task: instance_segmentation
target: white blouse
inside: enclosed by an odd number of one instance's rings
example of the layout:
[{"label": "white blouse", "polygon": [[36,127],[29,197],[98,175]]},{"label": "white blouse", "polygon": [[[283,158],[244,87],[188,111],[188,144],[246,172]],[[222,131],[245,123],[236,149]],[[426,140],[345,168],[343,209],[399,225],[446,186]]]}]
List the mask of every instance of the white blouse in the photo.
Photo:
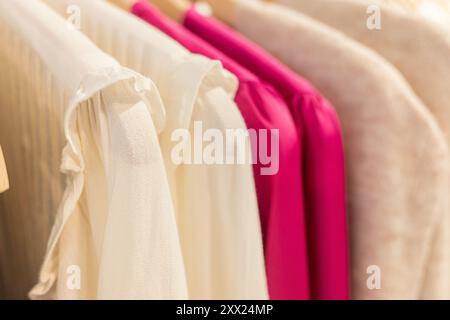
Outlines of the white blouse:
[{"label": "white blouse", "polygon": [[[187,292],[183,264],[167,177],[157,135],[163,128],[165,120],[164,108],[156,88],[150,80],[124,67],[96,47],[86,38],[40,1],[34,0],[0,1],[1,65],[2,71],[1,100],[2,114],[8,114],[11,118],[1,117],[1,126],[2,145],[12,160],[9,170],[15,186],[2,201],[2,214],[15,215],[15,234],[25,234],[29,229],[34,236],[42,220],[49,222],[48,216],[57,211],[38,282],[30,293],[30,297],[66,299],[77,298],[119,299],[186,298]],[[21,254],[31,251],[42,238],[29,236],[28,242],[15,243],[13,247]],[[59,165],[66,181],[63,185],[57,170]],[[63,148],[62,161],[57,160]],[[16,270],[5,270],[17,276]]]},{"label": "white blouse", "polygon": [[[268,298],[259,216],[252,168],[249,160],[244,164],[216,165],[176,164],[172,158],[172,152],[177,143],[171,140],[176,129],[186,129],[193,140],[195,124],[202,123],[203,130],[216,129],[225,137],[227,129],[246,129],[245,124],[233,100],[238,84],[235,77],[223,69],[221,64],[201,56],[191,54],[176,42],[141,20],[102,0],[45,0],[61,14],[66,15],[67,4],[77,5],[82,11],[81,30],[103,50],[109,53],[121,63],[153,79],[161,95],[166,112],[166,123],[159,137],[171,188],[186,271],[189,299],[264,299]],[[249,139],[246,157],[250,158]]]}]

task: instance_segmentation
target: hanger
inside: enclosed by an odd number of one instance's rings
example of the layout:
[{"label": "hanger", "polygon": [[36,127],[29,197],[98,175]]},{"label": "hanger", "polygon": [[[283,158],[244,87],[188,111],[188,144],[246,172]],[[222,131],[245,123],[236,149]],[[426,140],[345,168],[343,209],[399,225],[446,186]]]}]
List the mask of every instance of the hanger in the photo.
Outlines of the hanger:
[{"label": "hanger", "polygon": [[[182,22],[185,14],[191,5],[191,3],[187,0],[147,0],[152,4],[160,10],[166,15],[174,20],[178,22]],[[130,8],[139,0],[107,0],[111,3],[129,12]]]},{"label": "hanger", "polygon": [[[186,12],[190,7],[192,3],[199,2],[205,2],[209,4],[214,14],[217,18],[230,25],[233,25],[236,5],[236,0],[191,0],[193,1],[185,0],[146,0],[148,1],[160,10],[166,15],[176,21],[182,23]],[[110,2],[127,11],[128,11],[137,0],[108,0]]]},{"label": "hanger", "polygon": [[186,12],[187,12],[191,5],[190,1],[186,0],[147,0],[152,4],[160,10],[166,15],[177,22],[182,23]]},{"label": "hanger", "polygon": [[[206,2],[211,8],[213,12],[214,16],[223,22],[233,27],[235,21],[235,17],[237,8],[237,0],[191,0],[194,2]],[[258,0],[264,3],[273,3],[275,0]]]},{"label": "hanger", "polygon": [[132,7],[137,0],[107,0],[110,2],[123,9],[127,11]]},{"label": "hanger", "polygon": [[219,19],[223,22],[229,25],[233,25],[235,18],[235,12],[237,5],[237,1],[235,0],[194,0],[194,2],[206,2],[211,8],[215,17]]}]

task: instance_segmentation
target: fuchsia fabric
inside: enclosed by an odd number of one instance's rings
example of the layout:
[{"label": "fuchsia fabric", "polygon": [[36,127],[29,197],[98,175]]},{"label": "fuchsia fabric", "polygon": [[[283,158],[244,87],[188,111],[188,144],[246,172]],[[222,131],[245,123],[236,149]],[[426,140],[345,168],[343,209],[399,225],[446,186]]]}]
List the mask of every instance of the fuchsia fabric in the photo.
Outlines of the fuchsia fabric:
[{"label": "fuchsia fabric", "polygon": [[248,69],[261,79],[273,85],[288,103],[292,115],[298,128],[302,128],[303,136],[303,183],[305,190],[305,198],[311,290],[313,299],[349,299],[349,275],[347,221],[346,212],[344,148],[340,123],[333,107],[306,81],[259,47],[215,19],[201,15],[192,7],[185,16],[184,26]]},{"label": "fuchsia fabric", "polygon": [[310,299],[310,293],[308,263],[302,178],[301,148],[302,135],[301,126],[296,126],[283,97],[270,85],[263,81],[231,59],[183,27],[171,21],[160,13],[145,1],[139,1],[130,9],[133,13],[172,37],[192,52],[204,55],[210,58],[220,60],[226,68],[238,77],[240,84],[235,100],[249,129],[279,129],[279,172],[274,175],[262,175],[260,169],[265,166],[258,164],[254,165],[254,172],[264,240],[264,248],[270,299]]}]

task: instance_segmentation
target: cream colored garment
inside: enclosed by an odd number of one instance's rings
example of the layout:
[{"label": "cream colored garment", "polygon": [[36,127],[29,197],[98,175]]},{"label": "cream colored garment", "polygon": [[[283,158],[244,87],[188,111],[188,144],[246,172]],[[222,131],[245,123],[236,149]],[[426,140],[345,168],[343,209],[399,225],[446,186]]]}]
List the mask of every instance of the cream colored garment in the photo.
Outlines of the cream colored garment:
[{"label": "cream colored garment", "polygon": [[224,70],[218,62],[191,54],[177,43],[141,20],[101,0],[46,0],[59,12],[65,16],[68,3],[76,4],[82,11],[82,29],[99,47],[118,59],[121,63],[154,79],[163,99],[167,112],[167,123],[160,140],[169,175],[176,212],[188,282],[189,298],[196,299],[267,299],[267,291],[259,217],[251,165],[198,165],[184,165],[176,166],[171,158],[171,153],[176,144],[170,140],[175,129],[189,129],[190,136],[194,139],[194,121],[201,121],[204,130],[216,129],[225,137],[227,129],[246,129],[244,121],[232,99],[237,89],[237,79]]},{"label": "cream colored garment", "polygon": [[414,13],[436,23],[449,25],[450,21],[450,0],[375,0],[374,4],[382,4],[387,5],[393,8],[402,10],[407,13],[410,14]]},{"label": "cream colored garment", "polygon": [[[2,232],[2,279],[7,295],[21,297],[24,283],[20,277],[24,272],[28,282],[31,275],[21,270],[21,263],[32,263],[35,268],[35,261],[22,261],[15,257],[42,252],[47,229],[40,227],[53,221],[53,214],[57,212],[38,283],[29,295],[33,298],[140,298],[185,298],[187,294],[184,270],[168,183],[156,133],[164,126],[164,110],[158,93],[151,81],[120,65],[113,59],[99,50],[86,38],[38,0],[19,0],[0,2],[1,64],[1,112],[9,117],[1,117],[1,142],[11,160],[9,170],[15,187],[1,198],[2,227],[10,232]],[[63,196],[64,185],[58,170],[59,165],[67,180]],[[21,291],[13,291],[18,283]],[[15,238],[19,238],[22,242],[14,243]]]},{"label": "cream colored garment", "polygon": [[[281,2],[297,9],[343,32],[375,50],[395,65],[404,75],[418,95],[430,109],[437,119],[450,141],[450,103],[450,92],[448,88],[450,65],[450,31],[436,26],[416,17],[385,7],[381,7],[381,30],[372,31],[368,29],[365,23],[367,18],[366,9],[374,1],[368,0],[320,0],[312,2],[305,0],[278,0]],[[354,23],[360,19],[361,23]]]},{"label": "cream colored garment", "polygon": [[415,16],[391,9],[385,6],[381,6],[381,30],[369,30],[366,25],[367,16],[366,8],[375,2],[371,0],[319,0],[315,1],[301,0],[278,0],[343,32],[351,37],[376,51],[392,63],[406,78],[414,90],[435,116],[445,134],[450,145],[450,92],[448,84],[450,80],[450,29],[441,27]]},{"label": "cream colored garment", "polygon": [[[430,262],[434,237],[447,212],[449,156],[444,137],[435,121],[398,72],[379,56],[338,32],[303,15],[276,5],[264,4],[243,0],[238,2],[235,25],[241,32],[267,49],[295,70],[313,82],[319,89],[335,106],[341,119],[346,147],[348,191],[348,207],[350,228],[352,296],[356,299],[418,299],[428,292],[429,279],[425,284],[426,269],[438,267]],[[381,290],[370,290],[367,284],[370,275],[366,271],[372,266],[381,271]],[[445,291],[447,269],[435,269],[434,279],[442,281],[440,290]]]},{"label": "cream colored garment", "polygon": [[2,150],[0,145],[0,193],[6,191],[9,187],[9,183],[6,166]]},{"label": "cream colored garment", "polygon": [[[445,25],[435,24],[414,15],[384,6],[380,6],[381,30],[369,30],[365,24],[369,16],[366,11],[369,6],[375,3],[380,5],[384,2],[396,7],[401,5],[411,10],[414,8],[426,15],[430,14],[432,2],[437,6],[439,2],[435,1],[392,1],[382,0],[377,2],[372,0],[279,0],[280,2],[309,15],[343,32],[351,37],[376,51],[396,66],[432,113],[446,136],[448,145],[450,146],[450,30],[450,24]],[[425,290],[423,298],[443,298],[450,299],[450,278],[446,284],[445,278],[436,279],[437,270],[432,269],[428,276],[430,280],[425,280],[424,285],[436,281],[436,285],[430,286],[429,290]],[[450,242],[441,241],[437,240],[436,246],[442,246],[441,253],[437,252],[435,257],[430,257],[430,261],[435,261],[447,269],[450,277],[450,261],[445,263],[439,261],[444,252],[450,252]],[[450,221],[446,228],[442,227],[444,232],[450,235]]]}]

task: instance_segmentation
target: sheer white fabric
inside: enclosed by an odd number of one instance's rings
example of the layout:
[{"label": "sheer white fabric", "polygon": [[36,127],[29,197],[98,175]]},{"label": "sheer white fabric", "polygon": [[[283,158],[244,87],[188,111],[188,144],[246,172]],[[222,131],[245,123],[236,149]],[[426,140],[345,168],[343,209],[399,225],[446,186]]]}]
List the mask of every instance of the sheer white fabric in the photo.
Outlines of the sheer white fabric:
[{"label": "sheer white fabric", "polygon": [[[156,133],[164,126],[164,110],[158,93],[151,81],[124,67],[96,47],[87,39],[41,2],[36,0],[19,0],[0,2],[1,64],[1,109],[8,117],[1,117],[1,129],[2,145],[11,160],[9,171],[14,182],[13,188],[0,199],[2,216],[11,220],[1,224],[3,228],[15,228],[1,241],[3,250],[14,250],[1,255],[28,266],[27,262],[31,262],[30,270],[14,270],[2,265],[2,279],[12,278],[17,282],[17,272],[25,274],[26,281],[19,284],[21,290],[8,295],[18,296],[31,279],[29,272],[36,276],[35,259],[42,259],[42,248],[48,229],[40,226],[52,223],[53,214],[57,212],[38,282],[29,295],[33,298],[100,298],[146,299],[157,298],[183,298],[187,296],[183,264],[172,203],[165,169]],[[21,261],[15,257],[36,248],[38,252],[32,261]],[[3,243],[15,239],[12,233],[17,237],[26,236],[17,243]],[[60,165],[64,176],[57,172]],[[11,283],[7,286],[16,287],[17,283]]]},{"label": "sheer white fabric", "polygon": [[161,94],[167,113],[166,126],[160,136],[160,140],[172,190],[188,282],[189,299],[267,299],[267,291],[259,217],[251,165],[247,161],[246,165],[175,165],[170,155],[175,144],[170,138],[175,129],[188,129],[193,138],[194,122],[201,121],[204,130],[211,128],[219,130],[225,137],[227,129],[246,129],[245,124],[233,100],[237,87],[237,79],[223,69],[219,62],[191,54],[177,43],[152,27],[135,17],[102,0],[46,0],[51,6],[64,15],[68,4],[76,4],[82,11],[81,30],[93,40],[99,47],[118,59],[120,63],[152,78]]}]

